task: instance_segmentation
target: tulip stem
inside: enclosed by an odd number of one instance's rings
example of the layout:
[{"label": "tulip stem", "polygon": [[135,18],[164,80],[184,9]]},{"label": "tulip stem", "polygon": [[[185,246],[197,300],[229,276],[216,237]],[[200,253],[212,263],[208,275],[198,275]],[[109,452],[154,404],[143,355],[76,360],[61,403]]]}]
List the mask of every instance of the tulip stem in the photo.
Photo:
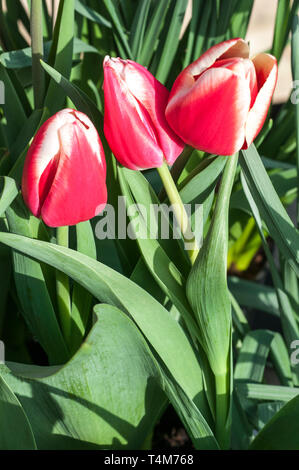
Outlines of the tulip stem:
[{"label": "tulip stem", "polygon": [[45,87],[45,81],[44,72],[42,67],[40,61],[43,57],[44,52],[43,49],[43,2],[40,0],[31,0],[30,22],[31,36],[32,46],[31,44],[32,52],[32,79],[34,94],[34,101],[35,109],[42,108],[43,104]]},{"label": "tulip stem", "polygon": [[215,375],[216,395],[216,437],[222,449],[226,449],[228,446],[227,439],[228,441],[227,430],[226,430],[229,408],[229,403],[230,397],[229,392],[228,381],[229,377],[227,372],[216,376]]},{"label": "tulip stem", "polygon": [[193,265],[199,252],[199,250],[195,236],[192,231],[190,221],[183,203],[175,183],[169,170],[167,163],[164,161],[161,167],[157,168],[161,179],[169,200],[173,208],[174,214],[181,231],[190,260]]},{"label": "tulip stem", "polygon": [[[69,345],[72,320],[71,315],[70,289],[68,276],[62,272],[57,270],[56,273],[56,287],[58,307],[60,323],[63,335],[65,339],[67,345]],[[66,226],[62,227],[57,227],[57,244],[64,247],[68,247],[69,243],[69,228]]]}]

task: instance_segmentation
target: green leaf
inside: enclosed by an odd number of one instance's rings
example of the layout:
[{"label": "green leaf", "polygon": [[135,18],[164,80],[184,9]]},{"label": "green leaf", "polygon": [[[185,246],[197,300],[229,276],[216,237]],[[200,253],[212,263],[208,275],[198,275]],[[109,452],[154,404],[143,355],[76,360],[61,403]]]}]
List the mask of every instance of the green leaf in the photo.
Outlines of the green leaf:
[{"label": "green leaf", "polygon": [[283,255],[290,263],[297,276],[299,276],[299,235],[282,204],[277,194],[274,189],[269,177],[254,146],[252,144],[249,149],[241,151],[240,161],[241,167],[250,191],[260,213],[267,226],[269,232],[276,242]]},{"label": "green leaf", "polygon": [[[22,49],[13,51],[5,52],[0,55],[0,63],[4,65],[7,69],[19,69],[29,67],[31,67],[32,63],[32,51],[30,47]],[[80,39],[75,37],[73,47],[73,55],[76,56],[76,54],[85,53],[94,53],[99,54],[99,51],[93,46]],[[52,42],[53,41],[49,41],[44,44],[44,57],[48,58]]]},{"label": "green leaf", "polygon": [[[291,59],[292,67],[293,85],[298,87],[299,81],[299,62],[298,58],[299,48],[299,19],[298,15],[294,15],[293,19],[292,32],[291,53],[292,55]],[[297,191],[299,187],[299,111],[298,98],[295,105],[295,119],[296,141],[297,146],[296,149],[297,185]],[[299,207],[298,196],[297,199],[297,225],[299,225]]]},{"label": "green leaf", "polygon": [[250,449],[255,450],[299,450],[299,443],[298,439],[299,429],[299,397],[295,397],[288,403],[277,413],[274,416],[259,433],[251,444]]},{"label": "green leaf", "polygon": [[152,13],[150,22],[147,28],[142,47],[141,53],[139,59],[140,63],[145,66],[148,67],[152,58],[160,32],[163,26],[164,21],[169,5],[169,0],[161,0],[155,3],[154,9]]},{"label": "green leaf", "polygon": [[255,330],[248,333],[245,338],[238,356],[237,363],[235,368],[234,377],[236,381],[245,381],[262,382],[267,359],[270,351],[270,347],[276,333],[266,330]]},{"label": "green leaf", "polygon": [[284,287],[271,252],[265,239],[262,227],[262,224],[258,208],[250,192],[243,174],[241,174],[242,185],[254,216],[268,261],[274,285],[276,290],[277,298],[279,304],[280,316],[286,344],[290,345],[293,341],[298,339],[299,335],[299,330],[291,304],[288,296],[284,289]]},{"label": "green leaf", "polygon": [[[59,9],[54,32],[54,37],[49,59],[51,65],[52,61],[52,57],[54,57],[54,62],[53,60],[55,70],[62,74],[67,78],[69,78],[71,72],[73,52],[74,24],[74,0],[62,0],[59,4]],[[50,82],[45,101],[45,106],[49,109],[51,113],[54,113],[60,109],[63,104],[65,97],[64,92],[60,89],[55,82],[51,81]]]},{"label": "green leaf", "polygon": [[285,2],[278,2],[277,7],[275,23],[273,41],[271,53],[276,57],[279,62],[285,46],[287,42],[291,26],[292,20],[298,8],[299,3],[298,0],[294,0],[292,7],[291,6],[291,2],[288,0],[283,1]]},{"label": "green leaf", "polygon": [[143,337],[132,321],[123,313],[116,308],[106,305],[100,305],[95,308],[97,320],[85,342],[75,356],[64,367],[41,367],[10,363],[6,366],[0,366],[0,373],[19,399],[27,415],[34,433],[38,449],[133,449],[140,448],[153,427],[165,404],[165,397],[159,388],[160,374]]},{"label": "green leaf", "polygon": [[203,202],[215,187],[217,183],[218,178],[224,167],[227,161],[227,157],[219,156],[205,168],[197,174],[195,175],[190,174],[190,177],[184,181],[184,184],[179,186],[180,191],[180,195],[182,199],[185,204],[197,202]]},{"label": "green leaf", "polygon": [[229,276],[228,281],[229,289],[236,298],[238,300],[239,304],[246,307],[255,308],[264,312],[278,316],[280,315],[279,307],[276,294],[275,289],[269,286],[235,277]]},{"label": "green leaf", "polygon": [[[22,406],[21,405],[18,399],[4,380],[0,374],[0,412],[1,416],[0,427],[0,446],[1,450],[35,450],[36,446],[34,436],[30,424]],[[0,373],[1,371],[1,365],[0,367]]]},{"label": "green leaf", "polygon": [[2,217],[4,213],[13,201],[17,196],[19,191],[17,187],[16,182],[12,178],[6,177],[1,177],[0,180],[1,181],[0,186],[0,216]]},{"label": "green leaf", "polygon": [[[81,343],[85,335],[88,322],[91,313],[92,297],[90,293],[79,284],[75,283],[73,287],[71,317],[72,315],[72,330],[70,334],[71,342],[73,346],[73,350],[75,351]],[[90,222],[86,221],[76,225],[77,250],[82,253],[94,259],[97,259],[96,247],[92,228]]]},{"label": "green leaf", "polygon": [[224,174],[213,217],[209,231],[189,276],[187,283],[187,295],[194,312],[201,331],[200,340],[208,358],[214,374],[221,375],[225,373],[227,369],[231,329],[231,303],[227,285],[227,275],[226,271],[227,261],[228,227],[228,216],[229,200],[233,183],[234,173],[237,163],[237,156],[228,158],[226,169]]},{"label": "green leaf", "polygon": [[101,114],[91,99],[81,90],[74,84],[70,83],[66,78],[53,68],[47,64],[41,61],[42,66],[55,82],[60,86],[63,91],[73,102],[77,109],[84,113],[88,115],[93,122],[98,126],[102,127],[103,119]]},{"label": "green leaf", "polygon": [[273,385],[257,384],[253,383],[237,382],[236,387],[238,393],[248,399],[258,401],[279,401],[286,402],[299,395],[299,389],[296,387],[289,387]]},{"label": "green leaf", "polygon": [[0,81],[2,81],[4,85],[5,93],[5,102],[2,106],[6,123],[2,123],[9,146],[11,146],[14,142],[22,128],[27,118],[24,109],[23,104],[20,98],[7,70],[0,64]]},{"label": "green leaf", "polygon": [[124,49],[124,50],[127,55],[127,57],[122,57],[125,58],[132,58],[133,60],[132,53],[131,48],[130,48],[127,37],[124,31],[125,29],[123,23],[122,25],[122,20],[118,10],[117,9],[114,2],[111,0],[103,0],[103,1],[111,19],[111,21],[116,31],[117,36]]},{"label": "green leaf", "polygon": [[[178,383],[203,411],[204,409],[202,375],[196,356],[183,330],[165,309],[145,291],[128,279],[110,268],[82,254],[63,247],[18,235],[1,232],[0,237],[0,242],[48,264],[62,271],[84,287],[100,301],[114,305],[129,314],[134,320],[160,358]],[[162,336],[161,332],[166,332]]]},{"label": "green leaf", "polygon": [[[24,317],[31,331],[41,344],[48,356],[51,364],[59,364],[63,363],[68,359],[69,355],[59,327],[55,313],[45,280],[43,271],[41,265],[27,256],[13,251],[14,273],[16,286]],[[22,234],[28,236],[38,236],[38,226],[34,217],[30,215],[19,199],[11,208],[6,211],[9,228],[12,232]]]},{"label": "green leaf", "polygon": [[[132,229],[135,233],[136,239],[139,246],[142,257],[149,270],[160,287],[174,304],[184,319],[189,330],[194,336],[197,328],[185,294],[185,280],[182,274],[163,249],[163,244],[152,237],[150,231],[154,228],[158,229],[158,224],[156,220],[145,220],[144,215],[149,214],[151,202],[145,201],[146,189],[149,190],[148,184],[141,174],[128,170],[120,168],[119,173],[122,190],[125,197],[128,208],[134,204],[134,200],[131,195],[126,178],[130,181],[132,190],[139,204],[143,204],[143,206],[146,210],[146,214],[138,213],[138,223],[135,214],[131,214],[130,220]],[[168,225],[169,223],[165,217],[165,221]],[[150,196],[150,201],[153,200]]]},{"label": "green leaf", "polygon": [[87,6],[79,0],[76,0],[75,4],[75,8],[76,12],[93,22],[95,22],[101,26],[107,27],[108,28],[112,28],[112,26],[110,22],[105,18],[97,12]]},{"label": "green leaf", "polygon": [[182,0],[178,2],[174,2],[173,7],[173,11],[169,22],[167,25],[167,34],[163,44],[163,49],[161,54],[159,54],[159,64],[155,74],[156,78],[164,84],[167,78],[175,56],[177,50],[179,45],[180,37],[180,33],[185,14],[185,11],[187,7],[187,0]]},{"label": "green leaf", "polygon": [[199,340],[206,354],[212,370],[215,376],[216,392],[216,436],[223,448],[228,447],[230,439],[232,379],[231,334],[232,334],[231,301],[227,285],[228,222],[229,202],[234,180],[238,159],[238,153],[228,158],[218,195],[215,209],[209,231],[200,250],[187,282],[187,297],[193,309],[200,330]]},{"label": "green leaf", "polygon": [[132,50],[132,54],[135,60],[139,63],[139,58],[142,48],[143,41],[146,28],[146,24],[151,5],[151,1],[147,0],[140,0],[135,14],[130,33],[130,45]]}]

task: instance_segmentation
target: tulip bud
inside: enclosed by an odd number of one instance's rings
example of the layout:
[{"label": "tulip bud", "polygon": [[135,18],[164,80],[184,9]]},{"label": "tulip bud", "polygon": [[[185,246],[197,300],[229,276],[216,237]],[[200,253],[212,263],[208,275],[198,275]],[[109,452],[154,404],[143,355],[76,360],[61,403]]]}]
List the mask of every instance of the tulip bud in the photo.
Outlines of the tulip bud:
[{"label": "tulip bud", "polygon": [[24,167],[22,182],[22,192],[25,203],[36,217],[41,217],[48,226],[55,227],[73,225],[90,219],[102,211],[107,202],[106,175],[106,167],[105,156],[99,136],[94,126],[88,117],[81,112],[71,109],[64,109],[53,116],[44,123],[35,136],[27,154]]},{"label": "tulip bud", "polygon": [[168,125],[165,116],[165,110],[169,94],[168,90],[144,67],[130,60],[123,60],[119,58],[111,58],[107,56],[104,60],[104,102],[105,106],[104,121],[104,133],[111,149],[115,156],[123,166],[134,170],[160,167],[164,159],[171,165],[182,152],[184,145]]},{"label": "tulip bud", "polygon": [[223,155],[231,155],[243,148],[247,148],[252,142],[260,131],[266,118],[277,80],[277,61],[271,54],[260,53],[251,60],[249,56],[249,45],[242,39],[236,38],[221,43],[212,47],[197,60],[183,70],[177,78],[171,91],[166,110],[166,119],[175,132],[188,144],[203,151]]}]

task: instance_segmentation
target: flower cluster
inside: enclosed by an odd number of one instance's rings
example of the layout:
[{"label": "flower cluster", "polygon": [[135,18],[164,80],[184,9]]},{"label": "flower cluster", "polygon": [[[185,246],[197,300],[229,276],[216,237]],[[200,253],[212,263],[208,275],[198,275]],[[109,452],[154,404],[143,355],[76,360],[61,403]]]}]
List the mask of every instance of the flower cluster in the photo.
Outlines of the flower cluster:
[{"label": "flower cluster", "polygon": [[[106,57],[104,61],[104,133],[112,152],[121,164],[128,168],[135,170],[160,167],[164,160],[171,166],[187,144],[207,152],[223,155],[230,155],[250,145],[261,129],[266,118],[277,79],[277,61],[271,54],[262,53],[250,60],[248,44],[244,40],[236,38],[221,43],[212,47],[197,60],[182,71],[174,83],[170,93],[146,68],[130,60]],[[107,201],[105,156],[99,136],[92,122],[83,113],[70,109],[65,109],[46,121],[35,136],[27,155],[23,174],[22,191],[25,202],[34,215],[42,218],[47,225],[55,227],[73,225],[91,218],[101,212]]]}]

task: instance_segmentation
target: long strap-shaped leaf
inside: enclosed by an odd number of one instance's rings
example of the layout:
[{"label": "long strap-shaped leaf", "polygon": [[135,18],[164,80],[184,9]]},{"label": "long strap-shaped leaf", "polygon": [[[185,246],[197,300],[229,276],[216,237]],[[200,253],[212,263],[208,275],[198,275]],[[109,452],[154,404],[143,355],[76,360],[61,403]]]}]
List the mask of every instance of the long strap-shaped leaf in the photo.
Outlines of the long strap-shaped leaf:
[{"label": "long strap-shaped leaf", "polygon": [[266,171],[258,153],[252,144],[249,149],[243,150],[240,156],[240,163],[252,196],[268,228],[269,232],[276,242],[282,254],[290,263],[297,276],[299,276],[299,235],[281,202],[276,192]]}]

